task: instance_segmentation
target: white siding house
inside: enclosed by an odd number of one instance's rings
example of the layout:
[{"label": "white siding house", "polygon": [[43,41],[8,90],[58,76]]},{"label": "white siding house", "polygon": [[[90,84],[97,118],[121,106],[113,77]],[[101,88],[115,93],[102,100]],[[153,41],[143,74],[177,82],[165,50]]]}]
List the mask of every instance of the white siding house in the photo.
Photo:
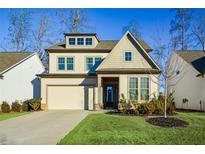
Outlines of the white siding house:
[{"label": "white siding house", "polygon": [[2,101],[6,101],[10,103],[10,105],[13,101],[17,100],[22,101],[27,99],[36,98],[40,97],[40,81],[37,77],[36,74],[38,74],[44,72],[44,67],[42,63],[39,58],[37,53],[19,52],[20,53],[14,52],[1,52],[0,55],[0,61],[1,59],[0,66],[0,76],[1,74],[0,83],[0,105]]},{"label": "white siding house", "polygon": [[174,92],[173,94],[177,108],[182,109],[200,110],[204,110],[205,112],[205,80],[204,76],[205,66],[205,52],[195,51],[181,51],[179,52],[174,52],[171,57],[168,69],[169,74],[172,76],[168,81],[168,89],[169,93]]}]

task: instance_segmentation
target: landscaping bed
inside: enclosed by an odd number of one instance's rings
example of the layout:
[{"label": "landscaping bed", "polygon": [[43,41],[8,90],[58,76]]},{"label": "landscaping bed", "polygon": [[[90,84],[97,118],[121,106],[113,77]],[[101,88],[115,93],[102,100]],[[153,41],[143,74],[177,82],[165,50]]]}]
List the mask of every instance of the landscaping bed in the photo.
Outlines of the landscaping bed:
[{"label": "landscaping bed", "polygon": [[166,117],[154,117],[152,118],[147,118],[146,121],[151,124],[154,125],[162,127],[187,127],[188,123],[187,122],[176,118],[170,117],[164,118]]}]

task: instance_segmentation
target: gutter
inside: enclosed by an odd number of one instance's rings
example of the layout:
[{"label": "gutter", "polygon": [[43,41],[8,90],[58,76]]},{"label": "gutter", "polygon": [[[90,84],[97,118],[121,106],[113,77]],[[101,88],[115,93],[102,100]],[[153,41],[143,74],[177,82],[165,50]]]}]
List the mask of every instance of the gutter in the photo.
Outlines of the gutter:
[{"label": "gutter", "polygon": [[46,49],[44,50],[48,53],[52,53],[52,52],[56,53],[63,52],[67,53],[71,52],[72,54],[72,52],[79,53],[97,53],[95,52],[103,53],[101,52],[106,53],[112,52],[110,51],[113,49],[97,49],[93,48],[95,49]]},{"label": "gutter", "polygon": [[97,75],[95,74],[63,74],[52,73],[48,74],[38,74],[35,76],[42,78],[96,78]]}]

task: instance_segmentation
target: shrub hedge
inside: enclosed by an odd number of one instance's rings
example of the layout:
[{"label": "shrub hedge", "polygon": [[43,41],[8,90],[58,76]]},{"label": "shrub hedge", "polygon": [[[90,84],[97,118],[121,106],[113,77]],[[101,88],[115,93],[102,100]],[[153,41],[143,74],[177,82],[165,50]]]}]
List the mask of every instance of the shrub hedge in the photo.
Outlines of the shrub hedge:
[{"label": "shrub hedge", "polygon": [[[119,105],[118,106],[118,111],[126,114],[130,114],[145,115],[163,115],[164,113],[165,104],[164,102],[165,100],[163,96],[161,95],[158,96],[158,98],[154,97],[151,101],[142,103],[138,103],[137,101],[132,102],[128,100],[128,101],[125,99],[123,94],[122,94]],[[170,94],[167,99],[167,114],[171,115],[172,114],[174,113],[175,109],[174,100],[172,96],[172,94]]]},{"label": "shrub hedge", "polygon": [[5,113],[9,113],[11,110],[15,112],[20,112],[22,111],[27,112],[33,110],[35,111],[40,110],[41,103],[41,99],[40,98],[38,99],[33,99],[27,100],[21,103],[18,101],[13,102],[11,106],[10,106],[8,102],[4,101],[2,102],[1,107],[1,111]]}]

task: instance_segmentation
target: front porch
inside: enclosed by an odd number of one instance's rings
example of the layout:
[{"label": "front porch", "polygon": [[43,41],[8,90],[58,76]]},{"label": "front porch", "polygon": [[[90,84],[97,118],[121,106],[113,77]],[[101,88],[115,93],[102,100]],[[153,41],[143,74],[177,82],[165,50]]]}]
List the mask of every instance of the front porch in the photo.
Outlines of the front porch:
[{"label": "front porch", "polygon": [[132,99],[132,100],[136,98],[136,99],[139,103],[142,102],[146,101],[148,99],[150,100],[154,95],[158,96],[159,90],[158,81],[156,77],[154,75],[150,74],[119,74],[115,73],[117,74],[98,74],[97,77],[97,83],[98,87],[97,88],[97,96],[94,109],[96,110],[105,109],[117,109],[121,94],[123,94],[126,100]]},{"label": "front porch", "polygon": [[101,79],[100,77],[101,86],[100,88],[101,90],[99,94],[101,98],[100,101],[101,99],[102,108],[105,109],[117,109],[119,101],[119,77],[102,77]]}]

